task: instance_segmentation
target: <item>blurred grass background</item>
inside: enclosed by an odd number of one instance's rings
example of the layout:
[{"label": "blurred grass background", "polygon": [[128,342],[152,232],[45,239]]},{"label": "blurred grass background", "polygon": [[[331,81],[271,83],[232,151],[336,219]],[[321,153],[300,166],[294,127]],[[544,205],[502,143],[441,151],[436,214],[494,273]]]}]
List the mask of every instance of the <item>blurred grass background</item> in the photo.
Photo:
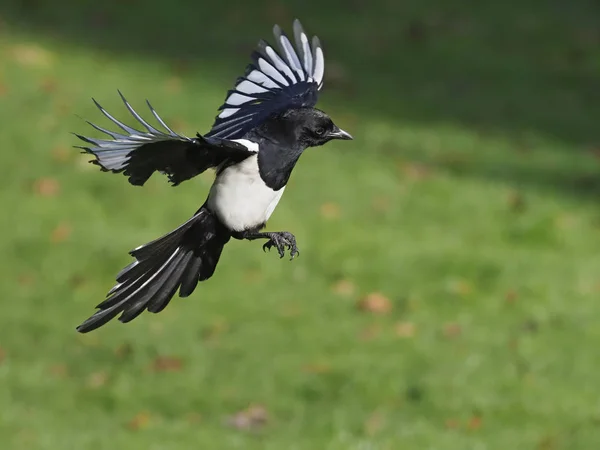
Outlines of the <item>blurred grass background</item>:
[{"label": "blurred grass background", "polygon": [[[600,443],[600,329],[598,322],[600,291],[600,127],[600,12],[594,0],[485,2],[428,0],[266,1],[241,2],[109,0],[85,1],[4,0],[0,6],[0,139],[1,185],[0,441],[6,449],[400,449],[596,449]],[[187,219],[202,202],[213,178],[210,173],[174,189],[157,175],[142,189],[129,186],[125,177],[101,173],[72,147],[77,140],[68,132],[91,133],[76,114],[106,126],[89,98],[93,96],[118,118],[127,118],[116,92],[118,87],[142,113],[146,97],[175,130],[188,135],[208,130],[226,91],[243,70],[259,37],[269,38],[273,22],[289,28],[295,16],[325,44],[327,78],[320,106],[356,138],[305,153],[268,228],[295,232],[302,255],[292,262],[262,252],[259,244],[235,241],[228,245],[216,274],[188,299],[177,299],[160,315],[147,314],[125,326],[115,322],[89,335],[78,335],[73,328],[90,315],[128,259],[127,251],[167,232]]]}]

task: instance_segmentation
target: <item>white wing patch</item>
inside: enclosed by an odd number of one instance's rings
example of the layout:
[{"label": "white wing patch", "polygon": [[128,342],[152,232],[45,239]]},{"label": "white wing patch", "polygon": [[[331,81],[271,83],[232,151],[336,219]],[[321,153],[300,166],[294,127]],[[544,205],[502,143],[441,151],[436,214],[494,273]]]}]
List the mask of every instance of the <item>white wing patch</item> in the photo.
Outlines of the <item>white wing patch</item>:
[{"label": "white wing patch", "polygon": [[320,90],[323,84],[324,68],[324,56],[319,39],[315,36],[312,41],[312,47],[299,21],[295,20],[293,25],[296,49],[293,45],[277,24],[273,29],[279,52],[265,42],[261,42],[261,48],[262,52],[258,55],[254,69],[244,77],[240,78],[232,91],[226,99],[218,118],[225,119],[237,113],[244,105],[261,102],[261,94],[274,92],[278,90],[301,82],[316,83]]}]

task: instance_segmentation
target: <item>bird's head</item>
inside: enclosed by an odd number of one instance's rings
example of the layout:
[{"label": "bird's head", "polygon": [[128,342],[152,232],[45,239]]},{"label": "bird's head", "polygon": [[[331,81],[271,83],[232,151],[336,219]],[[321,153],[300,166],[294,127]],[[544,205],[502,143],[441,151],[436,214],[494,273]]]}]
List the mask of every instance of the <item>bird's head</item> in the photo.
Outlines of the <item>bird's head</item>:
[{"label": "bird's head", "polygon": [[320,146],[334,139],[349,140],[353,139],[351,135],[337,126],[327,114],[320,110],[313,108],[290,109],[286,114],[286,118],[292,125],[297,140],[304,148]]}]

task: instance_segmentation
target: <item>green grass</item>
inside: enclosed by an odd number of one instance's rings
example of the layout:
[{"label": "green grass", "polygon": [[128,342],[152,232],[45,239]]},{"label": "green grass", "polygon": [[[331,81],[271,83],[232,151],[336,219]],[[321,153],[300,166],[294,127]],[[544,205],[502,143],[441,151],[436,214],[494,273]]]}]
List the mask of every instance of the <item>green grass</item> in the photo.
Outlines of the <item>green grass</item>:
[{"label": "green grass", "polygon": [[[180,0],[149,5],[138,1],[68,2],[60,8],[50,2],[9,0],[0,7],[0,202],[2,206],[0,250],[0,441],[6,449],[445,449],[513,449],[552,450],[595,449],[600,441],[600,351],[600,212],[600,167],[597,156],[600,110],[600,25],[593,2],[515,1],[483,6],[483,2],[385,1],[277,2],[260,0],[244,6],[209,6]],[[103,123],[89,98],[93,96],[120,118],[126,117],[115,90],[119,88],[140,111],[146,97],[176,130],[188,135],[207,130],[225,93],[244,66],[255,40],[268,34],[273,21],[284,25],[296,16],[325,42],[329,71],[321,107],[356,138],[305,153],[268,228],[295,232],[302,255],[292,262],[262,252],[259,243],[233,242],[227,246],[216,274],[189,299],[177,299],[160,315],[145,314],[128,325],[112,323],[92,334],[78,335],[73,328],[91,313],[128,259],[127,250],[164,234],[188,218],[205,198],[211,173],[173,189],[157,175],[142,189],[129,186],[125,177],[100,173],[70,146],[77,143],[69,131],[90,132],[77,115]],[[261,405],[269,413],[265,424],[246,430],[230,426],[230,417],[252,405]],[[360,299],[377,292],[389,300],[391,308],[377,315],[357,308]]]}]

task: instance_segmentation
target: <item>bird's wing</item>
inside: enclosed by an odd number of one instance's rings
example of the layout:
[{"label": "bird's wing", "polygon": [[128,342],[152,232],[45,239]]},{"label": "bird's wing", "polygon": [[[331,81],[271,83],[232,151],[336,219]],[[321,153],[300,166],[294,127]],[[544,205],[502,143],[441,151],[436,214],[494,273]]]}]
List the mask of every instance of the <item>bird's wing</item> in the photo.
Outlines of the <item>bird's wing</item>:
[{"label": "bird's wing", "polygon": [[207,136],[229,139],[241,138],[250,130],[259,125],[272,114],[295,108],[314,106],[317,102],[318,92],[323,85],[324,65],[324,57],[320,42],[316,36],[312,38],[312,46],[298,19],[293,24],[295,48],[279,26],[275,25],[273,30],[278,51],[262,39],[252,55],[253,63],[247,66],[245,75],[237,79],[234,88],[229,91],[212,128]]},{"label": "bird's wing", "polygon": [[148,102],[148,107],[155,118],[165,130],[160,130],[151,125],[139,115],[119,92],[127,109],[146,131],[140,131],[124,124],[112,116],[94,100],[95,104],[106,117],[121,129],[125,133],[110,131],[89,122],[95,129],[111,137],[111,139],[90,138],[74,134],[87,144],[83,146],[77,146],[96,157],[91,162],[101,167],[102,171],[110,171],[114,173],[122,173],[129,177],[130,184],[142,186],[155,171],[166,174],[170,182],[176,185],[197,175],[210,168],[218,167],[223,164],[238,162],[256,153],[243,144],[216,137],[203,137],[198,134],[194,139],[177,134],[168,127]]}]

